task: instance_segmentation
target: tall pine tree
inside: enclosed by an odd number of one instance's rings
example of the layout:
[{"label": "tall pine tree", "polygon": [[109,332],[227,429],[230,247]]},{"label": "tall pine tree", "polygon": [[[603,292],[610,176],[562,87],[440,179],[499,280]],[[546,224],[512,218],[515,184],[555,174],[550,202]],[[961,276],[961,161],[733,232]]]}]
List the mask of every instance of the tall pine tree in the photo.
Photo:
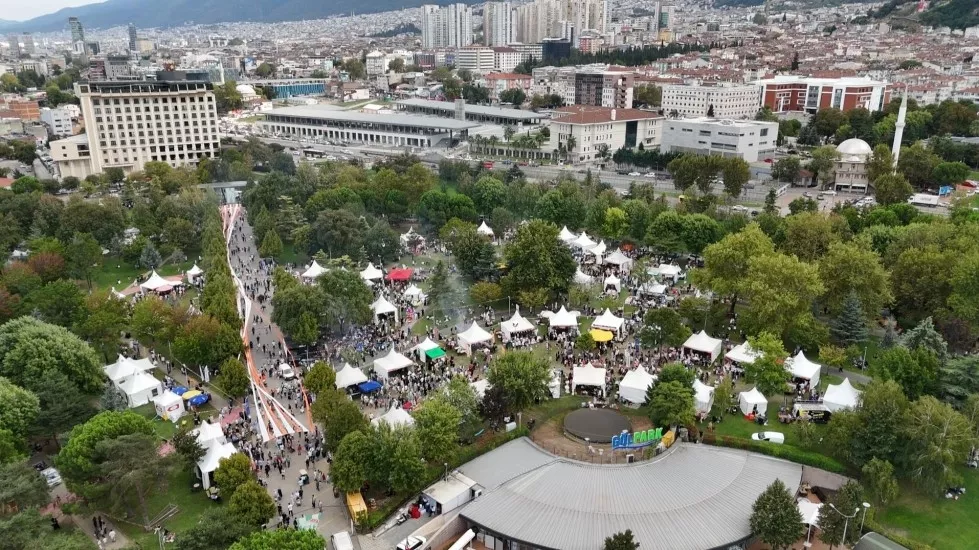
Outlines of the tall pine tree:
[{"label": "tall pine tree", "polygon": [[867,324],[863,312],[861,301],[855,292],[851,290],[845,301],[841,312],[831,325],[831,334],[844,348],[854,345],[858,345],[867,340],[868,334]]},{"label": "tall pine tree", "polygon": [[758,497],[753,506],[750,521],[751,530],[760,540],[768,544],[773,549],[778,550],[788,548],[805,534],[803,519],[794,498],[785,485],[781,480],[776,480]]}]

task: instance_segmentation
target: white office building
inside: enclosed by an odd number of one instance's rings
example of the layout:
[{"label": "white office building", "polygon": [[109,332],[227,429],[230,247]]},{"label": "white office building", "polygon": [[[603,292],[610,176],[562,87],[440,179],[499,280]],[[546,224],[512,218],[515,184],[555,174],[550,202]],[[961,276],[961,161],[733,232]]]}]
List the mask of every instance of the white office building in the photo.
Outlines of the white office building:
[{"label": "white office building", "polygon": [[72,135],[73,131],[72,118],[68,110],[61,108],[41,108],[40,113],[41,122],[46,125],[53,136],[61,137]]},{"label": "white office building", "polygon": [[461,48],[456,52],[455,61],[456,68],[459,70],[468,70],[474,73],[481,74],[492,72],[495,68],[496,56],[494,49],[487,47],[472,46],[472,47]]},{"label": "white office building", "polygon": [[483,25],[484,45],[489,46],[504,46],[508,45],[514,41],[513,15],[514,11],[510,2],[488,2],[484,5],[483,14]]},{"label": "white office building", "polygon": [[194,165],[202,158],[213,158],[219,151],[216,104],[211,84],[206,81],[128,81],[77,83],[75,89],[87,127],[84,135],[50,143],[52,159],[58,163],[62,174],[80,177],[102,173],[108,168],[122,168],[126,173],[142,170],[146,162],[155,161],[164,162],[173,166]]},{"label": "white office building", "polygon": [[697,85],[663,85],[662,90],[662,108],[664,113],[693,118],[708,116],[713,107],[712,117],[722,119],[752,119],[761,107],[761,89],[754,85],[719,85],[715,86]]},{"label": "white office building", "polygon": [[470,46],[474,41],[472,8],[464,4],[458,3],[444,6],[430,5],[421,5],[422,40],[423,48],[428,49]]},{"label": "white office building", "polygon": [[377,76],[385,74],[387,71],[390,59],[384,52],[378,51],[373,51],[366,55],[365,71],[368,76]]},{"label": "white office building", "polygon": [[700,154],[712,154],[727,157],[739,157],[748,162],[755,162],[774,152],[778,133],[778,123],[749,120],[721,120],[702,117],[691,119],[669,119],[664,122],[661,149],[665,152],[674,152]]},{"label": "white office building", "polygon": [[654,148],[660,145],[664,120],[658,113],[633,109],[617,109],[604,107],[577,105],[558,108],[552,118],[550,129],[550,141],[544,148],[548,150],[559,149],[568,145],[569,137],[573,137],[571,152],[568,156],[572,163],[586,162],[600,160],[600,151],[607,146],[609,157],[620,148],[635,148],[641,144],[644,149]]}]

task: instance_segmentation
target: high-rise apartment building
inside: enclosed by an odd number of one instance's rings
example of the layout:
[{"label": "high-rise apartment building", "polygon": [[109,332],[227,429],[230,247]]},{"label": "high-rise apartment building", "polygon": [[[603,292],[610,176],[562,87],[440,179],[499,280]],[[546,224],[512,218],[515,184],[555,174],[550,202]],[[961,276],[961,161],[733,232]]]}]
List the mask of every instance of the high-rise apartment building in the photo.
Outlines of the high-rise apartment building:
[{"label": "high-rise apartment building", "polygon": [[663,85],[662,90],[662,109],[665,113],[688,117],[698,117],[711,116],[718,119],[752,119],[761,107],[761,89],[754,85],[717,85],[713,86],[695,85]]},{"label": "high-rise apartment building", "polygon": [[518,7],[515,12],[516,41],[527,43],[541,42],[544,38],[569,38],[577,47],[577,36],[587,30],[594,30],[604,34],[607,22],[607,0],[536,0]]},{"label": "high-rise apartment building", "polygon": [[630,73],[604,70],[586,70],[575,73],[575,104],[580,105],[597,106],[621,109],[631,109],[633,104],[634,74]]},{"label": "high-rise apartment building", "polygon": [[22,46],[21,53],[23,53],[32,56],[36,53],[36,46],[33,37],[30,33],[24,33],[21,40],[22,42]]},{"label": "high-rise apartment building", "polygon": [[128,26],[129,51],[132,52],[138,51],[137,44],[137,32],[136,27],[132,22]]},{"label": "high-rise apartment building", "polygon": [[77,17],[69,17],[68,21],[70,29],[71,35],[72,43],[83,42],[85,41],[84,27],[80,21]]},{"label": "high-rise apartment building", "polygon": [[142,170],[146,162],[155,161],[164,162],[173,166],[194,165],[202,158],[213,158],[219,150],[218,119],[212,84],[205,81],[134,81],[77,83],[75,89],[86,125],[86,134],[51,143],[51,156],[58,164],[62,174],[80,177],[103,172],[108,168],[117,167],[127,172]]},{"label": "high-rise apartment building", "polygon": [[472,8],[464,4],[458,3],[440,7],[435,5],[422,5],[422,40],[424,48],[429,49],[451,47],[457,48],[472,45],[474,41]]},{"label": "high-rise apartment building", "polygon": [[488,46],[505,46],[510,44],[515,41],[514,36],[513,18],[514,11],[510,2],[488,2],[484,5],[483,16],[483,43]]},{"label": "high-rise apartment building", "polygon": [[20,44],[20,37],[16,34],[10,34],[7,39],[9,46],[10,53],[11,57],[19,57],[21,53]]}]

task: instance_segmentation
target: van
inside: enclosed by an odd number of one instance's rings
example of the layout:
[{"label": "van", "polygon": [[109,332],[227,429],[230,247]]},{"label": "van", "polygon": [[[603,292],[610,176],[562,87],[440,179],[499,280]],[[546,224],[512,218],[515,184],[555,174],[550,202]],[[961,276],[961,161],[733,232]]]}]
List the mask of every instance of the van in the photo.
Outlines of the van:
[{"label": "van", "polygon": [[332,550],[354,550],[352,540],[348,532],[344,531],[336,533],[331,536]]}]

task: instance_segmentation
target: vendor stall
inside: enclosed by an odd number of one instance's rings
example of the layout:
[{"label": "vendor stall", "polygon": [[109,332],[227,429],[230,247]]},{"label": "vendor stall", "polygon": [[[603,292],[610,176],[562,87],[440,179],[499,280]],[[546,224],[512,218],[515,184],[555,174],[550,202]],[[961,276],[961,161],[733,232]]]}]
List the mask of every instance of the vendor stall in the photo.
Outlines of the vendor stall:
[{"label": "vendor stall", "polygon": [[402,426],[412,426],[415,422],[412,416],[405,410],[396,405],[383,415],[372,420],[372,424],[376,426],[383,422],[394,428]]},{"label": "vendor stall", "polygon": [[582,231],[582,233],[573,241],[573,245],[584,250],[588,250],[597,245],[597,243],[590,238],[586,233],[587,232]]},{"label": "vendor stall", "polygon": [[194,264],[192,268],[186,271],[185,273],[188,283],[192,284],[196,283],[197,279],[204,274],[202,269],[195,264]]},{"label": "vendor stall", "polygon": [[827,386],[823,399],[823,404],[827,406],[831,412],[835,412],[839,410],[856,408],[859,404],[861,392],[853,387],[848,378],[845,378],[841,383],[835,385],[831,384]]},{"label": "vendor stall", "polygon": [[607,249],[607,247],[603,240],[597,245],[587,250],[587,253],[594,256],[597,264],[601,264],[605,253]]},{"label": "vendor stall", "polygon": [[367,267],[363,270],[360,273],[361,278],[367,281],[372,281],[381,279],[384,275],[382,271],[376,267],[370,262]]},{"label": "vendor stall", "polygon": [[709,413],[713,404],[715,388],[702,383],[699,379],[695,379],[693,385],[695,404],[695,408],[698,413]]},{"label": "vendor stall", "polygon": [[487,225],[484,220],[477,229],[478,234],[492,238],[494,234],[493,230]]},{"label": "vendor stall", "polygon": [[110,381],[115,382],[120,382],[138,373],[149,371],[155,368],[151,361],[145,358],[139,359],[131,359],[118,354],[117,362],[106,366],[103,370]]},{"label": "vendor stall", "polygon": [[626,373],[619,385],[618,396],[623,400],[639,405],[644,404],[647,399],[647,391],[653,384],[655,380],[654,375],[650,374],[645,368],[640,366]]},{"label": "vendor stall", "polygon": [[603,292],[613,292],[617,294],[621,291],[621,281],[615,274],[611,274],[605,278],[603,285]]},{"label": "vendor stall", "polygon": [[600,316],[596,317],[592,324],[592,328],[603,329],[619,335],[625,319],[614,314],[607,308]]},{"label": "vendor stall", "polygon": [[628,272],[627,271],[631,270],[634,261],[619,250],[615,250],[604,258],[604,263],[618,267],[622,271]]},{"label": "vendor stall", "polygon": [[821,365],[812,362],[805,357],[804,353],[800,350],[798,354],[794,357],[786,359],[785,366],[789,371],[794,379],[800,379],[809,381],[810,387],[814,388],[818,387],[821,369]]},{"label": "vendor stall", "polygon": [[407,368],[414,364],[410,359],[399,353],[392,347],[386,355],[378,358],[373,361],[374,366],[374,370],[380,380],[385,380],[389,377],[391,373]]},{"label": "vendor stall", "polygon": [[748,415],[754,412],[761,415],[765,415],[767,411],[768,399],[755,387],[748,391],[740,392],[738,397],[739,407],[744,415]]},{"label": "vendor stall", "polygon": [[151,375],[142,372],[138,372],[133,375],[117,383],[116,387],[125,394],[128,406],[134,408],[148,403],[154,398],[163,394],[163,389],[161,381]]},{"label": "vendor stall", "polygon": [[367,381],[368,379],[361,369],[355,368],[348,363],[345,363],[341,370],[336,373],[335,384],[337,389],[344,389]]},{"label": "vendor stall", "polygon": [[411,283],[405,291],[403,295],[408,301],[414,305],[418,305],[423,303],[427,295],[417,286]]},{"label": "vendor stall", "polygon": [[682,269],[678,266],[670,264],[661,264],[659,267],[650,268],[649,273],[663,278],[668,278],[674,281],[674,283],[682,276]]},{"label": "vendor stall", "polygon": [[510,341],[513,336],[530,333],[536,330],[535,326],[521,315],[518,306],[512,317],[508,320],[501,322],[500,326],[502,337],[504,342]]},{"label": "vendor stall", "polygon": [[321,275],[327,272],[328,270],[320,265],[316,260],[313,260],[308,269],[301,274],[302,278],[308,280],[313,280],[317,278]]},{"label": "vendor stall", "polygon": [[576,393],[577,387],[583,386],[600,387],[603,396],[606,390],[606,369],[595,367],[590,363],[583,366],[578,366],[574,367],[572,375],[572,394]]},{"label": "vendor stall", "polygon": [[575,274],[573,279],[576,284],[583,285],[588,285],[594,283],[594,277],[586,274],[578,267]]},{"label": "vendor stall", "polygon": [[221,459],[228,458],[237,453],[237,449],[232,443],[224,442],[212,441],[206,449],[205,455],[197,462],[197,467],[195,473],[199,479],[201,479],[202,488],[206,490],[211,486],[212,482],[211,477],[213,473],[220,465]]},{"label": "vendor stall", "polygon": [[411,279],[414,269],[406,267],[402,267],[398,268],[391,269],[386,278],[389,282],[403,282],[408,281]]},{"label": "vendor stall", "polygon": [[186,411],[182,398],[178,395],[168,390],[153,399],[156,414],[162,419],[177,423]]},{"label": "vendor stall", "polygon": [[718,339],[709,336],[704,330],[690,336],[683,344],[683,348],[696,352],[709,355],[712,361],[716,359],[720,353],[722,348],[722,341]]},{"label": "vendor stall", "polygon": [[[184,284],[178,281],[171,281],[162,277],[154,270],[149,278],[138,286],[143,291],[164,292],[172,290],[173,286]],[[167,287],[171,288],[164,290]]]},{"label": "vendor stall", "polygon": [[751,364],[760,356],[746,341],[744,343],[737,345],[725,354],[725,359],[743,366],[744,365]]},{"label": "vendor stall", "polygon": [[379,296],[371,306],[374,317],[375,323],[381,323],[387,315],[393,315],[394,322],[396,325],[399,321],[398,309],[383,296]]},{"label": "vendor stall", "polygon": [[458,335],[459,346],[462,352],[471,356],[473,346],[482,345],[490,345],[493,341],[493,335],[482,328],[474,321],[471,326],[466,330]]},{"label": "vendor stall", "polygon": [[577,237],[576,235],[568,230],[567,226],[563,226],[559,234],[559,238],[562,242],[569,243],[573,242]]},{"label": "vendor stall", "polygon": [[575,311],[568,312],[563,305],[560,310],[556,313],[548,311],[541,312],[541,316],[548,319],[550,328],[567,329],[577,329],[578,323],[579,312]]}]

